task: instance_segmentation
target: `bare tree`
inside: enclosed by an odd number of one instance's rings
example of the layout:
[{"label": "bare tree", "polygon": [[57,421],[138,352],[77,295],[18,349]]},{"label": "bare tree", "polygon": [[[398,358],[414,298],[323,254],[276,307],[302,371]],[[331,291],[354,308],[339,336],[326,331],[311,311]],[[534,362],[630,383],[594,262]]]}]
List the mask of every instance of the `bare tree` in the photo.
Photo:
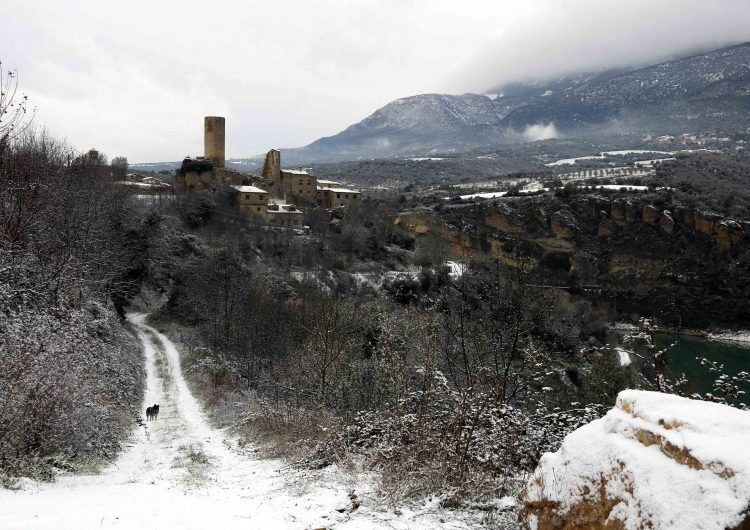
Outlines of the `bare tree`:
[{"label": "bare tree", "polygon": [[111,169],[112,176],[114,180],[125,180],[128,169],[128,162],[127,158],[122,156],[118,156],[113,158],[110,165]]},{"label": "bare tree", "polygon": [[13,70],[5,71],[2,66],[2,62],[0,62],[0,153],[2,152],[4,144],[22,134],[30,125],[36,110],[31,110],[31,119],[28,115],[28,95],[18,93],[18,81],[17,72]]}]

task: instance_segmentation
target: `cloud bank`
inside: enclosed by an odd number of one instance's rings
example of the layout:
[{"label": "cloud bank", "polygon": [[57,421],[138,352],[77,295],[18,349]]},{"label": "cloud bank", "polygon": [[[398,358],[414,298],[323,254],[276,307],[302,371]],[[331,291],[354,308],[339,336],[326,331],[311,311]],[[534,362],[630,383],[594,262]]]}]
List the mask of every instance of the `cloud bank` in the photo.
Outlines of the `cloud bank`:
[{"label": "cloud bank", "polygon": [[475,51],[445,82],[454,91],[482,92],[506,83],[522,80],[548,80],[569,73],[587,72],[611,68],[646,65],[656,62],[750,40],[750,2],[745,0],[601,0],[534,0],[512,14],[509,21],[491,42]]},{"label": "cloud bank", "polygon": [[132,162],[173,160],[202,152],[202,119],[206,114],[227,116],[227,155],[240,157],[263,152],[272,147],[297,147],[336,133],[398,97],[434,92],[482,92],[509,80],[556,76],[569,71],[639,63],[703,47],[750,39],[750,3],[746,0],[565,0],[471,0],[461,3],[450,0],[264,0],[199,2],[195,0],[104,2],[89,0],[4,0],[0,26],[0,59],[6,67],[18,67],[21,85],[39,109],[37,120],[81,150],[96,147],[111,156],[126,155]]}]

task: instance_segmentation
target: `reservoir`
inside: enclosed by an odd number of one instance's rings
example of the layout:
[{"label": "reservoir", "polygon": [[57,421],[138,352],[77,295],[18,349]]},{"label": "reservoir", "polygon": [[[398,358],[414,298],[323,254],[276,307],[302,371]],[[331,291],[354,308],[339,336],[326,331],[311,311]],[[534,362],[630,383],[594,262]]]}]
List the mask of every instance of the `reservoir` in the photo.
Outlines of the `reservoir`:
[{"label": "reservoir", "polygon": [[[668,365],[675,374],[684,374],[687,380],[686,392],[704,394],[713,390],[713,383],[717,376],[709,370],[707,366],[702,366],[697,358],[704,358],[724,365],[724,373],[731,376],[735,375],[741,371],[750,372],[750,343],[711,340],[688,336],[657,333],[655,336],[656,348],[661,349],[672,343],[676,344],[666,353]],[[750,388],[746,385],[743,389],[746,393],[743,397],[742,401],[750,406]]]}]

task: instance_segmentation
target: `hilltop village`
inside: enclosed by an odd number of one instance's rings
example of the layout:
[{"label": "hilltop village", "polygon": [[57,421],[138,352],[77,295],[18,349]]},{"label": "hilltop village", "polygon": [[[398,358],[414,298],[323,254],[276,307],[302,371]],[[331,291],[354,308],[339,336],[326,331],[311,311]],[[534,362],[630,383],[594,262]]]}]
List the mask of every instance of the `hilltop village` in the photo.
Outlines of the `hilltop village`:
[{"label": "hilltop village", "polygon": [[267,224],[292,228],[303,228],[304,208],[331,210],[354,206],[360,201],[361,191],[347,188],[335,181],[319,179],[302,169],[282,169],[280,151],[274,148],[267,153],[261,176],[248,174],[225,167],[225,118],[209,116],[204,119],[204,156],[184,159],[175,179],[175,187],[179,190],[229,189],[233,193],[234,203],[239,210],[251,218]]}]

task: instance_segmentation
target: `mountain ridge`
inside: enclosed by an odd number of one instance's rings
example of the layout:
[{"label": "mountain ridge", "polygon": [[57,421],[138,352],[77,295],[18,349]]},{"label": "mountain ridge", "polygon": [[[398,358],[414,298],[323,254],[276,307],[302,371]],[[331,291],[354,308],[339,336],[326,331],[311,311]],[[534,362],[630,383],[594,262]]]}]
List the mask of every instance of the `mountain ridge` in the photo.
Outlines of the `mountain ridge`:
[{"label": "mountain ridge", "polygon": [[423,94],[397,99],[380,108],[359,122],[334,135],[321,138],[304,147],[283,150],[288,162],[312,162],[452,152],[494,146],[536,139],[533,135],[523,135],[530,126],[552,124],[565,136],[575,136],[591,130],[613,127],[633,132],[679,132],[691,127],[714,127],[725,119],[728,124],[736,121],[736,111],[742,116],[750,116],[750,41],[632,69],[615,69],[563,76],[553,80],[501,85],[495,89],[500,94]]}]

